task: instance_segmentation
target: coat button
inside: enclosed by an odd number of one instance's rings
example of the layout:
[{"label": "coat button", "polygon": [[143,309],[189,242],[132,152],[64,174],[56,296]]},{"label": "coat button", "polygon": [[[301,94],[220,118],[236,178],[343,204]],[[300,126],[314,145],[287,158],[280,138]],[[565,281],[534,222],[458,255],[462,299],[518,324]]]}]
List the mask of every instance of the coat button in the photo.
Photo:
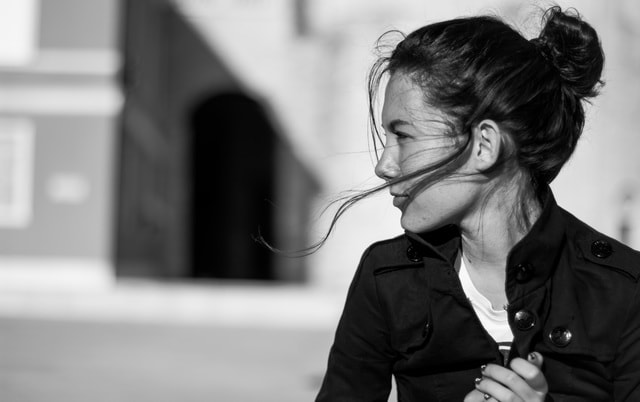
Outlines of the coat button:
[{"label": "coat button", "polygon": [[534,268],[531,264],[523,263],[524,264],[519,264],[515,266],[516,276],[516,282],[521,283],[528,282],[533,276],[534,272]]},{"label": "coat button", "polygon": [[605,240],[595,240],[591,245],[591,251],[593,255],[599,258],[603,259],[609,257],[613,252],[611,244]]},{"label": "coat button", "polygon": [[571,341],[572,337],[572,333],[567,328],[561,327],[554,327],[549,334],[549,338],[554,345],[558,347],[566,347]]},{"label": "coat button", "polygon": [[516,312],[514,318],[514,322],[517,329],[523,331],[529,330],[535,326],[535,322],[536,320],[534,314],[527,310],[521,310]]},{"label": "coat button", "polygon": [[422,257],[418,251],[411,245],[406,249],[406,254],[409,260],[413,262],[420,262],[422,259]]}]

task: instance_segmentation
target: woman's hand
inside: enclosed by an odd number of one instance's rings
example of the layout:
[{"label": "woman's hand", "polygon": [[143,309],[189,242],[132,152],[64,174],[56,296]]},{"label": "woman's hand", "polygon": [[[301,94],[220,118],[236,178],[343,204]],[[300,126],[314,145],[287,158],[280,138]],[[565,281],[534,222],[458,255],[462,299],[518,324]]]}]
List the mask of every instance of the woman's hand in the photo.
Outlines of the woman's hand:
[{"label": "woman's hand", "polygon": [[541,370],[543,359],[541,353],[533,352],[528,355],[527,360],[520,358],[513,359],[510,364],[510,369],[494,364],[490,364],[482,367],[482,378],[476,379],[476,389],[465,396],[464,402],[480,402],[489,401],[510,402],[514,401],[523,402],[535,402],[544,401],[548,390],[547,382]]}]

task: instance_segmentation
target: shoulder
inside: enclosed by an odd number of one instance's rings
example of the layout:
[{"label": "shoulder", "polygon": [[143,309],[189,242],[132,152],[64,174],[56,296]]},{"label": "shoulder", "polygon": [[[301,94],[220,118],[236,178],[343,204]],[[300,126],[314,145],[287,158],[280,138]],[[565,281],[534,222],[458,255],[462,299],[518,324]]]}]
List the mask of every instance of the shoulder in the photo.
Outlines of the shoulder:
[{"label": "shoulder", "polygon": [[562,210],[566,223],[568,240],[576,251],[578,257],[588,262],[625,276],[635,282],[640,281],[640,252],[637,251],[617,240],[598,231],[566,211]]},{"label": "shoulder", "polygon": [[375,274],[383,272],[387,269],[392,269],[398,267],[422,266],[422,258],[416,258],[414,251],[414,247],[408,237],[404,234],[392,238],[379,241],[372,244],[364,251],[361,261],[361,267],[365,270]]},{"label": "shoulder", "polygon": [[[401,286],[399,282],[386,280],[384,284],[379,283],[380,273],[399,270],[409,267],[421,267],[423,262],[412,262],[407,257],[407,248],[412,246],[405,234],[373,243],[364,251],[348,291],[345,311],[354,312],[355,316],[362,316],[366,311],[374,321],[380,318],[378,309],[388,297],[388,288],[396,290]],[[418,271],[414,269],[410,271]]]}]

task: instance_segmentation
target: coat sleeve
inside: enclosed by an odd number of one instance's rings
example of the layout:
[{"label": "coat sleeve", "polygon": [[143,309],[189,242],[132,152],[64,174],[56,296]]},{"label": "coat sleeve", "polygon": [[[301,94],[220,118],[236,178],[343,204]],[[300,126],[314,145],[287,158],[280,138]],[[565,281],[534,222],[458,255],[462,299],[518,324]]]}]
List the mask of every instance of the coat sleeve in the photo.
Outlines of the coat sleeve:
[{"label": "coat sleeve", "polygon": [[618,344],[618,348],[615,362],[614,393],[614,397],[615,401],[640,401],[640,284],[636,284],[635,294],[633,299],[629,304],[629,308],[626,315],[625,326]]},{"label": "coat sleeve", "polygon": [[318,402],[329,401],[333,402],[362,401],[372,402],[387,401],[391,387],[391,375],[393,359],[393,353],[389,345],[389,333],[386,322],[380,310],[373,271],[370,261],[370,250],[366,250],[348,292],[345,306],[336,333],[334,343],[330,351],[328,365],[324,380],[316,400]]}]

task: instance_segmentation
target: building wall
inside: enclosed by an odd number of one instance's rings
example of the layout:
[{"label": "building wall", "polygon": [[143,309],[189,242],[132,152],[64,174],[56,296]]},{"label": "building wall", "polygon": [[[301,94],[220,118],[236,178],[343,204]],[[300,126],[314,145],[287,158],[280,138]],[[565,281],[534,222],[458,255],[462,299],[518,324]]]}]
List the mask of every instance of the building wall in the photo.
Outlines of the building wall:
[{"label": "building wall", "polygon": [[[4,45],[0,45],[0,135],[16,138],[30,138],[27,152],[12,154],[4,149],[5,166],[25,165],[27,171],[6,188],[29,188],[28,194],[19,201],[28,216],[18,225],[0,224],[0,285],[5,286],[36,286],[87,285],[104,286],[112,280],[112,242],[114,159],[115,136],[121,101],[121,95],[116,82],[118,65],[117,40],[118,7],[116,0],[98,0],[88,3],[81,0],[27,0],[23,2],[2,3],[4,18],[21,18],[23,32],[8,36],[23,47],[22,57],[2,57]],[[32,35],[31,40],[24,40],[26,30]],[[79,15],[83,18],[69,18]]]}]

